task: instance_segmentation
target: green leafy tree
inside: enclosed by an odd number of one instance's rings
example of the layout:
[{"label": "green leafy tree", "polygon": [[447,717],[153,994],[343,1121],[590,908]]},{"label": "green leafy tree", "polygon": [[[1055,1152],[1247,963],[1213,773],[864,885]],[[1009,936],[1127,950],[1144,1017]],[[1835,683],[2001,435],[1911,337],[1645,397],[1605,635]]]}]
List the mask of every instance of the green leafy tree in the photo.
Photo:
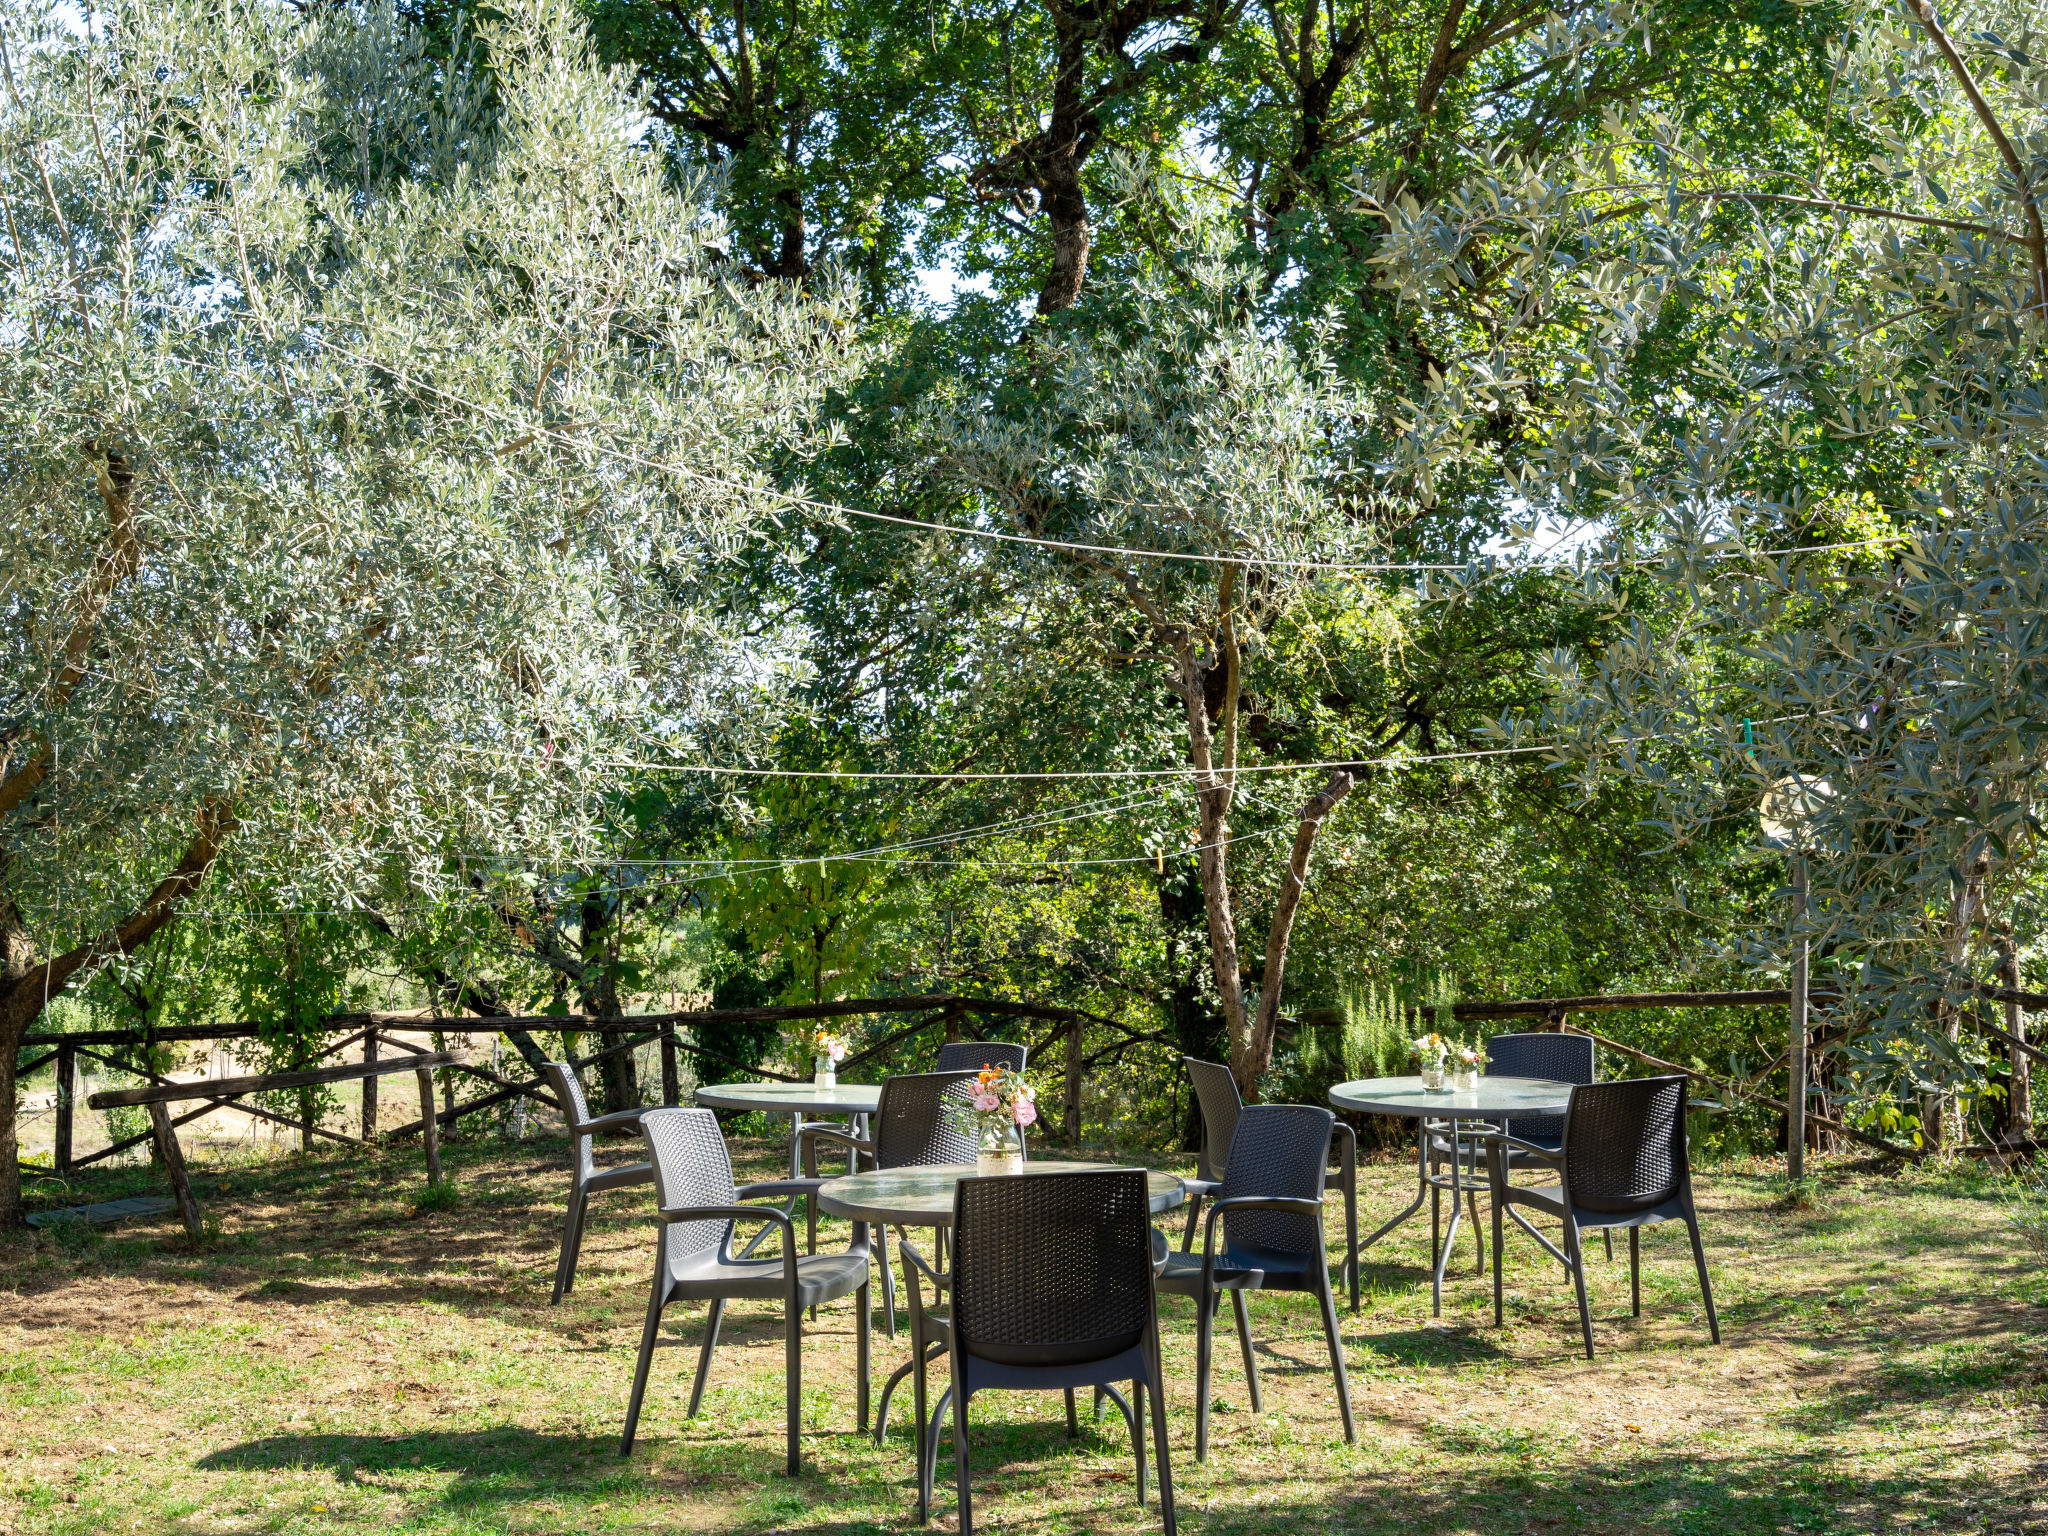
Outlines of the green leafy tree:
[{"label": "green leafy tree", "polygon": [[759,455],[798,424],[847,354],[842,299],[727,287],[717,270],[724,234],[696,187],[676,185],[619,80],[592,64],[575,14],[557,0],[502,5],[486,31],[439,56],[389,13],[155,1],[97,8],[84,28],[34,0],[9,0],[0,104],[0,332],[1,443],[0,810],[0,1222],[19,1217],[12,1122],[14,1047],[48,1000],[164,929],[226,848],[292,906],[345,894],[445,897],[532,865],[561,869],[598,851],[614,748],[767,702],[759,682],[729,701],[711,687],[736,641],[704,601],[704,580],[756,514]]}]

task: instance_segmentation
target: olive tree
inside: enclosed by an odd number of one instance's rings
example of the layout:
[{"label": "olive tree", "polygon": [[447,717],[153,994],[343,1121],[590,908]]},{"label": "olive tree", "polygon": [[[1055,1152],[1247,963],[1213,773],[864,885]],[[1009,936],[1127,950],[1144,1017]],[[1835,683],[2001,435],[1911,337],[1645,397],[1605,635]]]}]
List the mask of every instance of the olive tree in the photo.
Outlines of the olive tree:
[{"label": "olive tree", "polygon": [[1260,968],[1250,986],[1233,872],[1232,803],[1242,795],[1244,666],[1277,621],[1370,544],[1371,518],[1354,453],[1367,403],[1336,374],[1313,334],[1301,342],[1274,327],[1257,297],[1264,288],[1211,232],[1195,227],[1123,292],[1087,296],[1073,313],[1029,338],[1019,359],[985,396],[956,400],[932,419],[936,472],[984,526],[1047,542],[1007,546],[1041,583],[1036,601],[1071,609],[1105,654],[1158,672],[1172,700],[1197,807],[1188,847],[1159,848],[1160,857],[1196,855],[1213,969],[1234,1076],[1250,1098],[1271,1062],[1290,938],[1317,832],[1354,783],[1341,768],[1298,806],[1295,837],[1281,852]]},{"label": "olive tree", "polygon": [[374,896],[394,912],[584,861],[594,850],[617,747],[758,713],[779,672],[722,627],[706,594],[720,558],[764,514],[762,453],[789,444],[846,350],[846,301],[822,282],[806,298],[722,280],[722,231],[701,187],[678,186],[626,84],[593,64],[569,0],[506,0],[483,30],[434,55],[383,6],[294,8],[280,0],[121,0],[88,10],[5,0],[0,113],[0,985],[0,1222],[19,1219],[12,1083],[18,1042],[49,1000],[165,929],[227,847],[288,903],[333,907]]},{"label": "olive tree", "polygon": [[1584,155],[1545,165],[1500,161],[1456,198],[1428,210],[1362,195],[1389,225],[1388,281],[1434,320],[1444,362],[1402,445],[1403,472],[1419,478],[1478,459],[1497,464],[1537,509],[1591,519],[1608,540],[1585,574],[1588,596],[1631,615],[1617,642],[1595,658],[1555,657],[1551,703],[1539,717],[1506,722],[1510,734],[1555,742],[1589,787],[1609,773],[1635,775],[1655,789],[1665,830],[1682,841],[1730,814],[1750,822],[1770,785],[1803,781],[1814,900],[1784,929],[1729,939],[1772,966],[1811,944],[1848,989],[1849,1059],[1870,1092],[1929,1094],[1919,1131],[1930,1142],[1954,1133],[1956,1085],[1982,1086],[1984,1055],[1958,1027],[1986,984],[2011,971],[2012,922],[2038,930],[2043,796],[2048,787],[2048,372],[2048,69],[2041,35],[2017,8],[1903,0],[1849,6],[1837,45],[1834,110],[1868,155],[1767,178],[1713,159],[1682,121],[1618,117]]}]

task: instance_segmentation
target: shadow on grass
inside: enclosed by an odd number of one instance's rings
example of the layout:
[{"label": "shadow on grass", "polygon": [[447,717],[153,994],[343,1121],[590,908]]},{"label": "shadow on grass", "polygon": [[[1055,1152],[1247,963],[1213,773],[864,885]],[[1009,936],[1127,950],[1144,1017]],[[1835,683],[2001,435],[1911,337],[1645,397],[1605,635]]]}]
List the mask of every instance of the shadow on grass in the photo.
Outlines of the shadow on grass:
[{"label": "shadow on grass", "polygon": [[[1964,1507],[2001,1491],[1980,1482],[1966,1488],[1939,1470],[1920,1476],[1888,1460],[1845,1459],[1818,1442],[1763,1455],[1725,1456],[1694,1449],[1661,1449],[1623,1456],[1559,1459],[1538,1433],[1508,1441],[1496,1435],[1474,1444],[1448,1434],[1442,1448],[1455,1456],[1485,1456],[1484,1467],[1432,1466],[1427,1476],[1359,1477],[1304,1499],[1292,1494],[1298,1482],[1284,1469],[1269,1473],[1233,1468],[1233,1501],[1205,1501],[1191,1487],[1184,1503],[1206,1536],[1330,1531],[1390,1536],[1432,1531],[1486,1532],[1490,1536],[1555,1536],[1569,1532],[1657,1531],[1668,1536],[1775,1536],[1779,1532],[1862,1533],[1885,1527],[1905,1508],[1924,1521],[1957,1517]],[[2007,1496],[2022,1499],[2027,1491],[2016,1477]]]},{"label": "shadow on grass", "polygon": [[[399,1480],[423,1473],[456,1474],[440,1499],[451,1508],[474,1508],[608,1495],[656,1496],[679,1486],[675,1468],[659,1453],[683,1444],[646,1436],[631,1458],[620,1457],[616,1436],[542,1431],[512,1425],[464,1431],[426,1431],[386,1436],[317,1433],[277,1434],[227,1447],[200,1458],[193,1465],[200,1471],[257,1472],[284,1469],[328,1470],[343,1485],[406,1493]],[[721,1436],[716,1447],[721,1478],[752,1486],[793,1486],[785,1477],[780,1431],[758,1438]]]}]

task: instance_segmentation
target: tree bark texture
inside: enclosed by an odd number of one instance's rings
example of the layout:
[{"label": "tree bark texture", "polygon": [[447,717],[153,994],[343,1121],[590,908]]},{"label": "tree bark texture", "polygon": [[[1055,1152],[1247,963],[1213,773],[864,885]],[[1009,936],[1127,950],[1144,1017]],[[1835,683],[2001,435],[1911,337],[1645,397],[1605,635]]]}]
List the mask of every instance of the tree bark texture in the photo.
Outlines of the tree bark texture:
[{"label": "tree bark texture", "polygon": [[23,1038],[50,1001],[110,957],[134,953],[174,920],[183,902],[197,890],[237,823],[232,807],[214,800],[199,809],[195,834],[178,863],[111,932],[37,964],[33,943],[14,905],[0,896],[0,1230],[21,1225],[22,1213],[15,1089],[15,1061]]}]

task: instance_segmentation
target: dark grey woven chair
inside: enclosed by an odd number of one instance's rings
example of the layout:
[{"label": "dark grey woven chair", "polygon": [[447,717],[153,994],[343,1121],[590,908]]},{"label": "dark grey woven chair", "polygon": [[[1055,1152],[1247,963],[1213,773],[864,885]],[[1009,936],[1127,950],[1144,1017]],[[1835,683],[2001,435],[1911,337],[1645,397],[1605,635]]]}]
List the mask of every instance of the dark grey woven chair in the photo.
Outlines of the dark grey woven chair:
[{"label": "dark grey woven chair", "polygon": [[642,1161],[599,1170],[593,1162],[593,1136],[604,1131],[637,1126],[645,1110],[632,1110],[592,1119],[578,1076],[569,1063],[546,1062],[543,1072],[561,1107],[571,1141],[571,1183],[551,1303],[556,1305],[572,1288],[584,1230],[589,1195],[651,1182],[655,1174],[650,1163]]},{"label": "dark grey woven chair", "polygon": [[[1552,1032],[1522,1032],[1489,1037],[1487,1075],[1534,1078],[1580,1085],[1597,1082],[1595,1043],[1591,1038]],[[1564,1121],[1562,1116],[1523,1116],[1507,1121],[1503,1128],[1518,1140],[1552,1151],[1561,1149]],[[1527,1154],[1516,1154],[1525,1161]]]},{"label": "dark grey woven chair", "polygon": [[1020,1043],[1002,1042],[955,1041],[942,1044],[939,1051],[937,1071],[970,1070],[977,1071],[986,1066],[1007,1066],[1018,1072],[1025,1071],[1028,1061],[1028,1047]]},{"label": "dark grey woven chair", "polygon": [[[936,1324],[951,1342],[951,1380],[919,1434],[919,1521],[928,1518],[940,1420],[952,1408],[959,1536],[972,1536],[967,1410],[975,1393],[990,1390],[1065,1390],[1071,1429],[1075,1388],[1093,1387],[1115,1400],[1133,1437],[1139,1504],[1146,1495],[1145,1414],[1149,1391],[1164,1531],[1172,1536],[1176,1529],[1159,1348],[1147,1178],[1140,1169],[1107,1170],[961,1180],[956,1188],[951,1272],[934,1269],[911,1242],[902,1243],[915,1311],[924,1327],[919,1274],[950,1299],[950,1321]],[[1131,1383],[1128,1400],[1116,1388]]]},{"label": "dark grey woven chair", "polygon": [[1325,1166],[1334,1115],[1327,1109],[1302,1105],[1245,1106],[1238,1115],[1225,1173],[1205,1219],[1202,1253],[1169,1252],[1163,1234],[1155,1235],[1158,1291],[1194,1298],[1197,1310],[1196,1460],[1206,1461],[1212,1370],[1213,1321],[1225,1291],[1231,1296],[1253,1410],[1262,1408],[1244,1293],[1254,1289],[1309,1291],[1318,1297],[1347,1443],[1358,1442],[1331,1286],[1323,1230]]},{"label": "dark grey woven chair", "polygon": [[[965,1104],[977,1071],[963,1069],[925,1074],[907,1074],[885,1079],[867,1139],[827,1123],[809,1123],[799,1133],[804,1178],[797,1182],[807,1195],[807,1253],[816,1251],[817,1190],[827,1181],[816,1173],[819,1147],[846,1149],[851,1165],[883,1169],[975,1162],[975,1138],[954,1124],[949,1108]],[[888,1256],[886,1229],[876,1229],[873,1239],[881,1270],[885,1326],[890,1337],[895,1338],[895,1298]]]},{"label": "dark grey woven chair", "polygon": [[[736,1187],[724,1139],[712,1111],[699,1108],[653,1108],[640,1119],[654,1171],[661,1226],[648,1307],[622,1438],[621,1455],[630,1455],[664,1308],[675,1301],[709,1301],[709,1315],[687,1413],[693,1418],[699,1410],[727,1300],[780,1301],[784,1314],[787,1471],[794,1477],[800,1469],[801,1332],[804,1309],[851,1295],[856,1297],[857,1428],[867,1429],[870,1378],[869,1247],[867,1224],[855,1222],[848,1250],[835,1255],[798,1255],[792,1218],[777,1206],[740,1205],[740,1200],[797,1193],[788,1179]],[[780,1257],[758,1259],[735,1254],[733,1244],[736,1222],[770,1222],[780,1231]]]},{"label": "dark grey woven chair", "polygon": [[[1563,1121],[1560,1149],[1554,1152],[1503,1132],[1487,1139],[1496,1256],[1502,1239],[1505,1213],[1572,1273],[1587,1358],[1595,1354],[1584,1273],[1582,1233],[1587,1229],[1629,1229],[1632,1315],[1641,1315],[1639,1228],[1672,1219],[1686,1223],[1713,1342],[1721,1341],[1690,1181],[1686,1134],[1687,1078],[1677,1075],[1576,1086]],[[1559,1182],[1548,1186],[1519,1186],[1509,1183],[1509,1152],[1523,1152],[1527,1164],[1553,1167]],[[1562,1251],[1530,1225],[1518,1206],[1562,1221],[1564,1240]],[[1496,1327],[1503,1317],[1503,1283],[1497,1259],[1494,1288]]]},{"label": "dark grey woven chair", "polygon": [[[1532,1078],[1581,1085],[1597,1081],[1595,1043],[1590,1037],[1566,1035],[1558,1032],[1518,1032],[1489,1037],[1485,1075]],[[1564,1121],[1562,1116],[1525,1116],[1491,1124],[1520,1140],[1555,1153],[1560,1148]],[[1432,1133],[1430,1148],[1431,1166],[1441,1166],[1449,1160],[1452,1150],[1448,1137]],[[1523,1166],[1529,1161],[1526,1153],[1511,1149],[1508,1154],[1510,1168]],[[1607,1259],[1614,1258],[1611,1232],[1602,1232]],[[1474,1196],[1473,1233],[1484,1243],[1477,1217]]]},{"label": "dark grey woven chair", "polygon": [[[1182,1056],[1195,1090],[1204,1125],[1196,1177],[1182,1180],[1190,1204],[1181,1243],[1183,1253],[1191,1249],[1203,1202],[1216,1194],[1225,1178],[1227,1157],[1243,1102],[1228,1066]],[[1351,1310],[1357,1311],[1361,1302],[1357,1261],[1356,1137],[1350,1126],[1333,1118],[1332,1138],[1336,1145],[1339,1166],[1326,1172],[1323,1187],[1341,1191],[1345,1205],[1346,1237],[1346,1268]]]}]

